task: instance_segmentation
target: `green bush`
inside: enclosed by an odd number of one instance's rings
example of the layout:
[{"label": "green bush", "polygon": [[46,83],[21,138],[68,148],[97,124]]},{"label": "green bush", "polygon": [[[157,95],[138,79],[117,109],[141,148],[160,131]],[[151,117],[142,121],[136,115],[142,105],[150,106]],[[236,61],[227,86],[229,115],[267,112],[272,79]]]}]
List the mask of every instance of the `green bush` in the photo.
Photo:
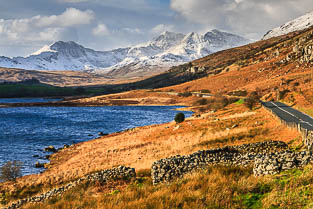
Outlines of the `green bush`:
[{"label": "green bush", "polygon": [[174,119],[176,123],[180,123],[184,121],[185,120],[185,116],[184,113],[177,113]]}]

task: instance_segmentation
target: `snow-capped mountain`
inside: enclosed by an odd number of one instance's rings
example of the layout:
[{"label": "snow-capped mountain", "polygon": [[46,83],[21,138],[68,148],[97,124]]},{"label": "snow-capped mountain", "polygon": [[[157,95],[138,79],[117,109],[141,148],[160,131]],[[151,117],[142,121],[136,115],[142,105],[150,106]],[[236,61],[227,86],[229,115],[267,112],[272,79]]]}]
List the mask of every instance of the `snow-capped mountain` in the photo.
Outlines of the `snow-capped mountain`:
[{"label": "snow-capped mountain", "polygon": [[30,70],[75,70],[73,71],[86,70],[86,71],[102,68],[106,68],[116,64],[122,61],[128,52],[128,48],[120,49],[104,52],[99,51],[95,51],[91,49],[86,48],[74,42],[67,42],[59,41],[49,46],[45,46],[41,49],[31,55],[27,57],[15,57],[11,59],[6,57],[0,57],[0,67],[8,67],[25,69]]},{"label": "snow-capped mountain", "polygon": [[74,42],[67,42],[59,41],[49,46],[45,46],[27,57],[16,57],[12,58],[4,57],[0,57],[0,67],[19,68],[33,70],[63,70],[86,71],[91,71],[99,73],[106,73],[114,75],[118,72],[123,75],[123,68],[127,68],[127,72],[132,71],[138,71],[143,72],[143,68],[148,73],[149,69],[158,68],[164,68],[183,63],[202,57],[217,51],[245,44],[249,42],[249,40],[236,35],[216,30],[213,30],[203,35],[198,34],[193,32],[186,35],[180,33],[168,32],[164,32],[149,42],[141,44],[131,47],[121,48],[109,51],[97,51],[86,48]]},{"label": "snow-capped mountain", "polygon": [[279,27],[273,29],[269,31],[264,35],[263,40],[269,39],[270,38],[279,36],[287,34],[291,32],[307,29],[313,25],[313,11],[311,12],[306,14],[300,17],[286,23]]}]

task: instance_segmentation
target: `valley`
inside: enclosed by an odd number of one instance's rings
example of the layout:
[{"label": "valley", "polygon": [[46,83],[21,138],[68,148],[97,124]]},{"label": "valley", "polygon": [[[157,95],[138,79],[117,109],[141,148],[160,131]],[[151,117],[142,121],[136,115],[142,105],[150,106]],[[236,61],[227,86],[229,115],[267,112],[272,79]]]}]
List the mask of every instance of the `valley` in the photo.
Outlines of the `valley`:
[{"label": "valley", "polygon": [[[269,208],[311,208],[313,191],[312,164],[313,158],[311,150],[311,132],[304,131],[289,122],[300,123],[307,127],[313,116],[313,79],[312,75],[313,59],[313,27],[305,22],[304,28],[302,19],[309,19],[313,16],[309,13],[266,34],[262,40],[249,44],[212,53],[189,55],[193,59],[185,60],[147,77],[139,72],[142,77],[122,76],[124,68],[115,69],[106,74],[97,75],[89,72],[71,71],[43,71],[23,70],[3,68],[3,80],[21,81],[25,78],[35,78],[48,85],[105,89],[102,93],[46,103],[10,104],[0,107],[37,107],[46,106],[69,107],[140,106],[185,106],[178,111],[190,110],[194,114],[181,122],[173,121],[167,123],[133,128],[114,133],[104,134],[89,141],[72,144],[49,156],[49,163],[45,164],[46,170],[41,173],[24,176],[13,181],[0,183],[0,200],[3,205],[8,205],[19,200],[28,200],[20,204],[25,208],[74,208],[80,206],[84,208]],[[211,31],[203,36],[193,33],[189,35],[165,33],[160,36],[160,40],[167,40],[166,50],[177,47],[176,43],[186,39],[199,40],[201,50],[204,39],[215,37],[218,31]],[[115,175],[116,179],[108,181],[101,173],[114,173],[116,169],[126,171]],[[53,49],[47,47],[32,56],[54,53]],[[131,173],[131,178],[124,178],[124,173]],[[277,109],[269,104],[277,104],[281,109]],[[137,46],[133,53],[142,52]],[[287,110],[298,117],[290,117]],[[37,195],[39,201],[30,199]],[[129,170],[136,172],[136,178]],[[76,43],[57,43],[67,45]],[[153,43],[158,43],[159,39],[155,39]],[[307,124],[303,118],[309,119]]]}]

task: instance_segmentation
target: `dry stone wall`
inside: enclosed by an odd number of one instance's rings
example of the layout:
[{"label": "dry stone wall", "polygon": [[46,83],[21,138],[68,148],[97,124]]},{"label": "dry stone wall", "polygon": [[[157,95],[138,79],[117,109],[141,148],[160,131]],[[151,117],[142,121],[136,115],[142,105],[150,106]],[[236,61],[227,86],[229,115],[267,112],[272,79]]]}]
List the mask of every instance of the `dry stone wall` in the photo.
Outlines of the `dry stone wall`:
[{"label": "dry stone wall", "polygon": [[53,189],[49,191],[33,197],[22,199],[14,203],[7,207],[3,208],[4,209],[14,209],[21,208],[24,204],[31,203],[36,203],[45,201],[54,197],[60,196],[64,193],[72,188],[77,186],[83,183],[84,182],[94,182],[98,181],[104,183],[111,180],[122,179],[128,179],[135,178],[136,176],[135,169],[133,168],[123,166],[119,166],[119,167],[111,169],[101,171],[87,175],[75,181],[69,183],[65,185],[58,188]]},{"label": "dry stone wall", "polygon": [[[162,159],[153,163],[151,170],[151,176],[154,184],[169,182],[177,178],[181,178],[186,174],[211,165],[226,165],[241,166],[245,167],[250,165],[255,167],[255,175],[264,175],[276,172],[280,172],[286,168],[283,158],[287,156],[282,154],[280,155],[275,153],[289,153],[288,146],[284,142],[274,141],[267,141],[265,142],[246,144],[238,146],[228,146],[223,148],[208,150],[201,150],[190,155],[182,156],[178,155],[170,158]],[[268,161],[266,157],[270,153],[274,153],[272,156],[277,156],[275,159],[279,158],[278,163],[280,161],[279,168],[273,167],[272,171],[268,166],[273,162]],[[295,163],[296,166],[304,164],[302,163]],[[258,163],[256,165],[256,158]],[[293,169],[293,166],[289,167]]]}]

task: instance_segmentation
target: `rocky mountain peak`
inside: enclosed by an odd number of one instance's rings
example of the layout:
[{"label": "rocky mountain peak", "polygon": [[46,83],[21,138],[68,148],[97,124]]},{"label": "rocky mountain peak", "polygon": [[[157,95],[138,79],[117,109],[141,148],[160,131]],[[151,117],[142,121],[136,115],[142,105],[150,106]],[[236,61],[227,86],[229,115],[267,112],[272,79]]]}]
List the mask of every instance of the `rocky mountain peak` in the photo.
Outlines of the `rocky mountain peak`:
[{"label": "rocky mountain peak", "polygon": [[191,44],[198,43],[204,42],[203,41],[203,40],[201,36],[197,33],[193,32],[189,33],[184,37],[185,38],[181,41],[183,42]]},{"label": "rocky mountain peak", "polygon": [[237,43],[235,42],[242,43],[246,43],[250,41],[240,36],[225,32],[220,31],[216,29],[213,30],[208,32],[204,35],[204,39],[207,41],[216,45],[220,45],[227,44],[234,45]]},{"label": "rocky mountain peak", "polygon": [[88,49],[80,45],[73,41],[63,42],[65,41],[58,41],[51,45],[50,48],[51,50],[55,51],[64,56],[74,58],[78,58],[86,55],[86,51],[91,49]]},{"label": "rocky mountain peak", "polygon": [[152,40],[153,45],[154,45],[162,49],[167,49],[178,43],[184,38],[184,34],[172,32],[166,31],[162,33],[157,37]]},{"label": "rocky mountain peak", "polygon": [[60,52],[60,51],[73,50],[82,50],[87,49],[73,41],[63,42],[65,41],[59,41],[57,42],[56,42],[50,46],[50,49],[53,50]]}]

